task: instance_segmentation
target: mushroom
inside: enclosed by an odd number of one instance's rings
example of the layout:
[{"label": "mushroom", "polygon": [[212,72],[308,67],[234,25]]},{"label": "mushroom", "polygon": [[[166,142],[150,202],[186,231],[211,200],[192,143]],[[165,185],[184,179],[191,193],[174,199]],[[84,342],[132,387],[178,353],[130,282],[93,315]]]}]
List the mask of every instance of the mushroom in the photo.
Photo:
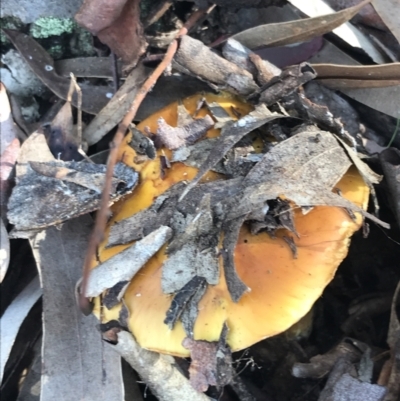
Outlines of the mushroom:
[{"label": "mushroom", "polygon": [[[194,340],[218,341],[224,322],[229,327],[227,342],[233,351],[241,350],[263,339],[284,332],[308,313],[325,288],[332,279],[339,265],[347,254],[351,236],[362,225],[362,216],[358,213],[351,217],[343,207],[317,206],[304,215],[299,207],[293,211],[297,235],[293,240],[297,248],[297,259],[285,240],[290,233],[285,229],[279,229],[274,240],[266,232],[252,235],[246,225],[242,226],[235,251],[235,262],[238,275],[250,289],[238,302],[233,302],[228,291],[221,261],[219,284],[209,285],[199,304],[199,311],[194,328]],[[138,342],[143,348],[182,357],[189,356],[189,351],[181,345],[186,335],[181,322],[177,322],[171,331],[163,321],[170,306],[172,297],[162,291],[161,282],[162,264],[168,258],[165,245],[140,271],[131,281],[124,295],[124,302],[129,311],[128,326]],[[135,151],[127,145],[130,140],[128,136],[120,150],[120,159],[140,172],[141,183],[129,197],[114,206],[114,215],[108,226],[127,218],[151,205],[155,198],[179,181],[190,180],[196,175],[197,169],[180,163],[173,163],[162,178],[159,158],[141,163],[137,163]],[[367,207],[369,190],[355,167],[351,167],[336,186],[344,197],[363,209]],[[137,128],[144,131],[156,132],[158,119],[161,115],[168,124],[174,126],[177,120],[177,102],[143,121]],[[217,101],[235,119],[234,109],[243,114],[248,113],[252,108],[231,95],[211,95],[205,95],[209,102]],[[102,246],[99,252],[100,261],[104,261],[130,245],[119,245],[109,248]],[[184,104],[189,112],[193,113],[201,96],[197,95],[184,100]],[[109,320],[118,316],[119,306],[110,309],[104,308],[103,319]],[[219,130],[211,129],[206,136],[211,137],[217,136]],[[216,179],[216,173],[209,173],[205,180]],[[204,108],[199,111],[198,116],[204,116],[206,112]],[[171,154],[167,149],[163,149],[166,155]]]}]

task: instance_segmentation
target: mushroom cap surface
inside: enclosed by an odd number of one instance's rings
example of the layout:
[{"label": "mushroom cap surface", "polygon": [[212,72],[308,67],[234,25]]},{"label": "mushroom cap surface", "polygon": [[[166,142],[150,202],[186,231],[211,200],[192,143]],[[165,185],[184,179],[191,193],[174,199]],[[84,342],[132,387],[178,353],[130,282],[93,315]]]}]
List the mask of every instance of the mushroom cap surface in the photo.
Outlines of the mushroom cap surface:
[{"label": "mushroom cap surface", "polygon": [[[286,229],[279,229],[274,240],[266,233],[251,235],[245,223],[241,230],[235,251],[235,262],[238,275],[250,289],[237,303],[233,302],[228,291],[220,257],[220,280],[216,286],[208,285],[206,293],[199,303],[199,313],[194,326],[194,340],[218,341],[223,324],[227,323],[229,329],[227,342],[233,351],[241,350],[261,340],[283,332],[306,315],[333,277],[339,265],[347,254],[351,236],[362,225],[362,216],[356,212],[354,221],[344,208],[319,205],[304,215],[299,207],[294,209],[294,220],[299,239]],[[162,293],[161,282],[162,266],[167,257],[165,245],[138,273],[132,280],[124,296],[124,301],[129,311],[128,325],[135,338],[143,348],[182,357],[189,356],[189,351],[181,345],[186,334],[179,320],[171,331],[163,322],[173,296]],[[141,183],[129,197],[116,205],[114,209],[115,214],[109,225],[126,218],[151,205],[154,199],[178,181],[193,179],[198,169],[174,162],[161,178],[159,159],[140,165],[133,163],[134,151],[125,144],[120,151],[120,158],[141,172]],[[369,190],[355,167],[351,168],[335,186],[341,190],[342,196],[365,210],[368,204]],[[156,120],[162,115],[169,125],[176,125],[176,103],[143,121],[138,128],[150,127],[151,132],[156,132]],[[230,96],[220,98],[211,94],[207,101],[218,101],[232,115],[231,105],[245,114],[251,110],[249,106]],[[99,249],[100,260],[106,260],[129,245]],[[193,113],[200,94],[184,100],[185,107]],[[292,237],[296,245],[298,254],[296,259],[284,236]],[[118,307],[104,313],[107,321],[117,314]],[[217,130],[211,129],[207,136],[219,135]],[[211,173],[205,179],[215,179],[217,175]]]}]

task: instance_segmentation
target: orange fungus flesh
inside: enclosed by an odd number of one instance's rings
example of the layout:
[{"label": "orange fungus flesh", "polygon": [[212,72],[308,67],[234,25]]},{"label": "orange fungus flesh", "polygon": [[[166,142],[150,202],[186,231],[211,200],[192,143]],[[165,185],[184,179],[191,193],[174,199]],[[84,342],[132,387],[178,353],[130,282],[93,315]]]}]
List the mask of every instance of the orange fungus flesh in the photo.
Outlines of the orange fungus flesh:
[{"label": "orange fungus flesh", "polygon": [[[295,226],[300,238],[284,229],[278,230],[276,239],[271,239],[267,233],[251,235],[246,226],[242,227],[235,253],[235,262],[238,275],[250,289],[236,304],[231,300],[223,273],[223,266],[220,260],[220,282],[215,286],[209,286],[199,305],[199,312],[194,328],[194,340],[218,341],[223,324],[227,323],[229,329],[227,341],[233,351],[241,350],[263,339],[284,332],[307,313],[335,274],[337,267],[347,254],[351,235],[362,226],[362,218],[357,212],[355,222],[343,208],[325,206],[315,208],[304,216],[299,208],[295,210]],[[163,323],[173,297],[163,293],[161,287],[162,264],[167,258],[164,246],[134,277],[125,293],[124,300],[130,314],[128,321],[129,327],[139,344],[144,348],[178,356],[189,356],[189,351],[181,345],[186,335],[179,321],[172,331]],[[141,164],[135,164],[135,152],[127,145],[128,137],[120,150],[120,159],[140,172],[141,182],[130,196],[114,206],[114,216],[110,223],[124,219],[151,205],[154,199],[174,184],[183,180],[191,180],[198,170],[176,162],[161,177],[159,159]],[[353,166],[336,185],[344,197],[365,209],[368,201],[369,189]],[[208,103],[216,101],[234,118],[233,108],[244,116],[252,107],[229,95],[206,95]],[[169,125],[177,125],[177,102],[141,122],[138,128],[143,131],[147,125],[154,134],[157,128],[157,120],[161,115]],[[100,260],[104,261],[130,245],[100,249]],[[182,101],[188,111],[193,113],[202,95],[196,95]],[[292,236],[297,248],[298,255],[295,259],[283,236]],[[212,129],[206,136],[211,137],[218,135],[218,130]],[[204,180],[214,180],[218,175],[210,173]],[[105,310],[104,317],[113,316],[113,311]],[[207,111],[203,108],[198,116],[203,116]],[[167,150],[163,150],[166,155],[171,153]]]}]

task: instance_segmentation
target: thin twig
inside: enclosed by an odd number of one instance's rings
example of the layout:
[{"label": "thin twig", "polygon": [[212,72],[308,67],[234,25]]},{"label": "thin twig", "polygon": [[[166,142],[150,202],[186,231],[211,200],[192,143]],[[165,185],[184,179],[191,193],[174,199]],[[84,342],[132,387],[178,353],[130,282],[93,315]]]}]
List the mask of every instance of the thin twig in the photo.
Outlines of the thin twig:
[{"label": "thin twig", "polygon": [[143,24],[144,28],[148,27],[159,20],[165,13],[170,7],[173,3],[173,0],[163,0],[145,20]]},{"label": "thin twig", "polygon": [[101,199],[100,208],[97,213],[96,218],[95,225],[90,238],[87,251],[85,257],[81,292],[79,302],[81,310],[86,314],[90,313],[90,307],[88,299],[85,297],[90,269],[91,263],[96,253],[96,250],[104,238],[104,234],[109,214],[109,199],[114,168],[117,161],[118,149],[130,124],[134,118],[140,105],[148,93],[171,62],[178,48],[178,39],[187,33],[190,28],[195,25],[200,18],[213,10],[215,6],[213,5],[207,9],[195,11],[185,24],[180,30],[174,40],[169,46],[162,61],[153,72],[149,78],[145,81],[124,118],[119,125],[113,140],[110,145],[110,152],[108,160],[104,187]]},{"label": "thin twig", "polygon": [[[82,93],[81,89],[77,83],[76,79],[73,73],[70,73],[71,81],[73,87],[77,94],[77,139],[78,145],[81,150],[82,147]],[[68,92],[68,98],[70,94]]]}]

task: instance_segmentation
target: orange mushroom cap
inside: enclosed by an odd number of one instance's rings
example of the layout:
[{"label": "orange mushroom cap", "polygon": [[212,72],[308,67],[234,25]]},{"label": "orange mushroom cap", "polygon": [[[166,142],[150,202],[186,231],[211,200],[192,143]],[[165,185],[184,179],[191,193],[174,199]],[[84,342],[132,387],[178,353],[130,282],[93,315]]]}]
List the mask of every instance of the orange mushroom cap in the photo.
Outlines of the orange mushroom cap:
[{"label": "orange mushroom cap", "polygon": [[[354,221],[343,207],[318,206],[305,215],[298,208],[294,212],[295,227],[299,237],[294,239],[298,254],[296,259],[283,237],[292,235],[285,229],[277,230],[277,238],[273,239],[266,233],[252,235],[246,225],[242,227],[235,251],[235,262],[238,275],[250,289],[237,303],[233,302],[227,288],[221,260],[219,284],[213,286],[209,285],[205,294],[199,303],[199,311],[194,328],[194,340],[218,341],[223,324],[227,323],[229,330],[227,342],[233,351],[241,350],[263,339],[283,332],[306,315],[333,277],[340,263],[347,254],[351,236],[362,225],[362,216],[357,212]],[[181,345],[186,335],[181,322],[177,322],[172,330],[163,322],[173,296],[162,293],[161,278],[163,262],[168,258],[165,245],[139,272],[132,280],[124,296],[124,301],[129,311],[128,325],[139,344],[147,349],[178,356],[189,356],[189,351]],[[122,161],[140,171],[141,183],[129,197],[116,205],[114,209],[115,214],[109,226],[150,206],[155,198],[179,181],[192,180],[198,169],[174,162],[161,178],[159,158],[140,164],[135,163],[135,151],[127,145],[129,136],[119,151]],[[344,197],[366,210],[369,196],[369,189],[355,168],[351,167],[337,185]],[[170,126],[177,125],[177,103],[174,103],[144,121],[137,127],[142,130],[147,126],[152,132],[156,132],[158,118],[162,116]],[[217,101],[233,117],[232,107],[244,114],[248,113],[252,107],[229,95],[218,96],[206,95],[207,102]],[[130,245],[120,245],[105,249],[103,246],[99,253],[102,262]],[[193,113],[201,94],[183,100],[188,112]],[[109,311],[105,306],[103,316],[107,320],[117,317],[118,306]],[[219,130],[212,129],[208,132],[207,137],[217,136]],[[209,173],[205,180],[215,179],[217,174]],[[204,116],[206,110],[202,109],[198,116]],[[163,149],[167,156],[170,151]]]}]

